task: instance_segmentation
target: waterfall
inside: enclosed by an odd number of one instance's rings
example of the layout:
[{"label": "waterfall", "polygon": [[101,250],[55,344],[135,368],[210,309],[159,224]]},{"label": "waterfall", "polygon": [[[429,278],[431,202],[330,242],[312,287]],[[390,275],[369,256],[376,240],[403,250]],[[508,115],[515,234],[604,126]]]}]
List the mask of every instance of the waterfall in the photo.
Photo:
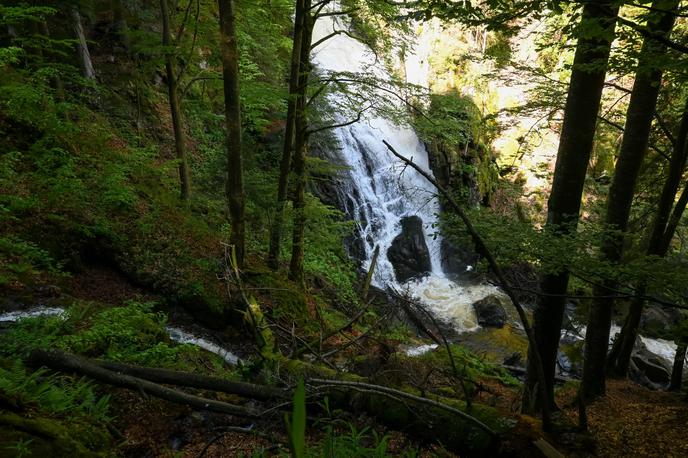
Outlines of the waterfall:
[{"label": "waterfall", "polygon": [[[435,230],[440,208],[433,185],[390,153],[382,141],[387,140],[403,156],[410,158],[423,169],[431,173],[426,148],[410,126],[396,125],[388,119],[369,113],[363,115],[360,121],[333,131],[341,146],[340,158],[348,167],[348,179],[342,183],[340,191],[345,212],[356,222],[358,234],[365,254],[363,267],[368,270],[376,245],[380,245],[380,254],[372,284],[383,289],[389,286],[408,291],[427,305],[428,309],[441,319],[452,323],[459,331],[477,328],[477,321],[471,304],[489,294],[500,294],[496,287],[489,285],[457,285],[442,272],[441,253],[441,237]],[[387,257],[387,250],[400,231],[402,218],[416,215],[422,220],[425,239],[431,258],[431,272],[428,276],[401,284],[396,279],[392,264]],[[366,73],[385,80],[392,79],[387,69],[365,45],[344,34],[338,34],[314,49],[313,62],[322,72],[343,72]],[[335,17],[322,17],[315,25],[313,42],[343,27]],[[424,81],[421,59],[416,55],[407,60],[406,76],[414,82]],[[347,118],[343,113],[337,121],[344,122]],[[371,90],[370,97],[377,97],[375,90]],[[330,95],[335,100],[343,95]]]}]

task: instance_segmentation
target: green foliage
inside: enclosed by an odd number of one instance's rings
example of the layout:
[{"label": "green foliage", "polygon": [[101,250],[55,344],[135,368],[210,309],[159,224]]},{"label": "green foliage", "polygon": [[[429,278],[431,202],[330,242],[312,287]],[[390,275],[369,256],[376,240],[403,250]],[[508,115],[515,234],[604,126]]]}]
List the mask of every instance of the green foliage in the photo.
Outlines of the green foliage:
[{"label": "green foliage", "polygon": [[130,302],[126,306],[100,309],[89,303],[77,303],[68,309],[65,316],[53,316],[29,318],[22,319],[7,332],[0,335],[0,356],[13,356],[26,357],[33,349],[51,349],[58,348],[92,357],[103,357],[112,360],[159,367],[183,368],[197,360],[199,355],[199,348],[189,345],[172,345],[167,335],[165,315],[153,311],[153,303]]},{"label": "green foliage", "polygon": [[[519,386],[520,382],[499,365],[488,361],[476,355],[465,347],[461,345],[450,344],[450,350],[460,376],[467,382],[471,384],[475,384],[481,380],[490,379],[497,380],[501,383],[508,386]],[[421,356],[421,360],[429,361],[447,368],[451,366],[449,356],[444,348],[440,350],[427,353]]]},{"label": "green foliage", "polygon": [[299,380],[294,393],[293,401],[293,412],[291,418],[285,414],[285,421],[288,434],[290,447],[293,458],[305,458],[306,448],[306,440],[305,436],[306,428],[306,409],[305,388],[303,380]]},{"label": "green foliage", "polygon": [[87,417],[93,421],[100,422],[107,422],[111,419],[108,413],[109,403],[109,396],[97,396],[93,384],[85,380],[51,374],[43,368],[33,372],[28,372],[20,360],[3,360],[9,367],[0,367],[0,393],[8,397],[23,406],[33,406],[41,411],[65,417]]},{"label": "green foliage", "polygon": [[59,266],[45,250],[43,250],[31,242],[28,242],[15,237],[6,237],[0,236],[0,287],[22,282],[27,279],[45,272],[53,274],[58,274],[60,270]]},{"label": "green foliage", "polygon": [[420,137],[427,142],[438,142],[445,150],[453,151],[469,142],[478,141],[481,135],[482,116],[478,108],[470,97],[460,95],[455,91],[442,94],[431,94],[430,99],[430,106],[426,116],[420,116],[415,119],[414,125]]}]

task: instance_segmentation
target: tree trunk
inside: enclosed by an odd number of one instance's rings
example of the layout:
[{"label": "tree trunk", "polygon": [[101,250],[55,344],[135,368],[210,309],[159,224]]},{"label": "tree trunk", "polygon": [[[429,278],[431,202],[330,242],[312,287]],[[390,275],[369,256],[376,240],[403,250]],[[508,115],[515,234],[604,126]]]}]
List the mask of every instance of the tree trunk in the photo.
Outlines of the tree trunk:
[{"label": "tree trunk", "polygon": [[227,143],[227,177],[226,192],[232,228],[231,232],[230,243],[234,246],[238,267],[242,267],[244,263],[245,247],[245,200],[243,178],[243,163],[241,144],[241,118],[239,82],[239,58],[235,22],[236,10],[233,0],[219,0],[219,4],[221,39],[221,53],[222,59],[225,102],[225,112]]},{"label": "tree trunk", "polygon": [[185,137],[182,125],[182,117],[178,89],[178,84],[176,73],[175,57],[171,49],[172,45],[170,26],[170,18],[168,9],[167,0],[160,0],[160,4],[163,28],[162,35],[162,43],[165,48],[165,63],[169,102],[175,143],[176,157],[179,162],[180,196],[183,201],[188,200],[190,192],[190,177],[185,144]]},{"label": "tree trunk", "polygon": [[682,378],[685,358],[688,347],[687,343],[679,343],[677,346],[671,377],[670,385],[668,389],[671,391],[680,391],[682,383]]},{"label": "tree trunk", "polygon": [[128,24],[125,15],[125,10],[121,0],[113,0],[111,6],[113,14],[113,27],[116,38],[117,37],[128,54],[130,51],[131,45],[129,37]]},{"label": "tree trunk", "polygon": [[[613,264],[618,264],[622,258],[625,233],[627,229],[629,216],[637,179],[647,147],[652,123],[662,79],[663,70],[652,63],[659,57],[666,53],[666,45],[646,37],[643,43],[638,62],[638,66],[627,112],[623,138],[616,165],[613,179],[607,200],[606,231],[603,237],[600,253],[601,260]],[[594,299],[589,312],[585,342],[585,355],[581,388],[584,400],[590,400],[605,394],[605,370],[614,299],[611,297],[618,285],[616,281],[610,278],[593,288]],[[671,12],[654,14],[648,21],[648,27],[656,34],[667,37],[673,27],[678,0],[657,0],[652,4],[653,8]]]},{"label": "tree trunk", "polygon": [[[304,271],[304,252],[306,219],[305,212],[305,193],[307,182],[307,174],[306,165],[309,135],[306,108],[306,96],[311,67],[310,59],[311,42],[315,18],[307,13],[304,17],[304,27],[302,45],[298,96],[295,109],[295,153],[293,159],[293,163],[295,178],[295,187],[293,199],[293,223],[292,246],[289,277],[303,288],[305,288]],[[306,12],[310,7],[310,0],[305,0]]]},{"label": "tree trunk", "polygon": [[[688,200],[688,194],[683,193],[672,214],[672,209],[686,163],[688,149],[686,143],[688,139],[688,100],[687,98],[669,167],[668,176],[663,186],[662,192],[657,207],[657,212],[653,221],[645,254],[663,257],[666,253],[678,223]],[[637,297],[632,302],[620,334],[614,344],[607,362],[607,369],[610,374],[619,377],[625,377],[627,373],[645,302],[643,298]],[[644,296],[646,289],[646,284],[641,284],[636,288],[639,296]],[[672,226],[668,228],[668,223],[671,218]]]},{"label": "tree trunk", "polygon": [[71,7],[71,13],[73,22],[73,26],[77,39],[77,48],[83,77],[89,79],[95,80],[95,71],[92,62],[89,50],[84,31],[80,14],[76,6]]},{"label": "tree trunk", "polygon": [[278,269],[285,206],[287,199],[289,180],[289,175],[291,170],[292,154],[294,147],[294,141],[296,108],[299,89],[299,80],[304,27],[305,5],[306,0],[297,0],[295,12],[294,31],[289,84],[289,94],[287,102],[287,115],[285,127],[284,141],[278,185],[276,209],[270,232],[270,239],[268,259],[268,266],[274,270]]},{"label": "tree trunk", "polygon": [[[593,37],[588,33],[578,40],[565,110],[551,193],[549,198],[547,228],[563,235],[575,230],[579,215],[582,192],[596,128],[596,123],[611,45],[613,40],[618,8],[612,1],[585,2],[579,29],[599,30]],[[529,351],[527,376],[523,402],[523,410],[532,412],[541,408],[544,401],[554,408],[553,386],[556,360],[569,276],[567,271],[543,274],[540,280],[540,289],[543,295],[539,296],[533,315],[534,332],[546,377],[546,399],[540,399],[537,387],[538,378],[532,347]]]}]

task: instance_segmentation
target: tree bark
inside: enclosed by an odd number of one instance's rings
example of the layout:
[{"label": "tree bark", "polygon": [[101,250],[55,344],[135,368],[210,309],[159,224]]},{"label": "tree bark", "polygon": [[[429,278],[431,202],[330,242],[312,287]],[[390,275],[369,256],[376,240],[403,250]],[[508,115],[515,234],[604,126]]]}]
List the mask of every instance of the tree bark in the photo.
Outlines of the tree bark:
[{"label": "tree bark", "polygon": [[[662,257],[666,254],[671,240],[688,201],[688,193],[684,190],[672,213],[672,209],[688,157],[688,100],[687,98],[670,162],[668,176],[664,183],[657,207],[657,212],[652,223],[651,230],[647,243],[646,254]],[[637,336],[645,300],[638,296],[632,302],[620,334],[614,343],[607,362],[607,369],[611,376],[625,377],[629,368],[630,360]],[[644,296],[646,291],[646,285],[642,283],[636,288],[639,296]]]},{"label": "tree bark", "polygon": [[170,110],[171,114],[177,160],[179,161],[178,167],[180,183],[180,198],[185,201],[188,200],[190,192],[190,176],[187,158],[179,96],[174,53],[171,49],[172,43],[170,28],[170,18],[168,9],[167,0],[160,0],[160,4],[163,28],[162,35],[162,43],[165,48],[165,64]]},{"label": "tree bark", "polygon": [[[587,167],[592,149],[596,123],[611,45],[613,41],[618,8],[613,1],[585,2],[579,27],[587,32],[578,39],[567,99],[552,187],[548,204],[547,228],[561,235],[569,234],[577,225]],[[555,407],[553,390],[556,360],[569,277],[568,271],[554,273],[544,273],[540,279],[540,289],[543,294],[539,296],[533,315],[533,328],[545,375],[545,391],[546,399],[542,399],[536,386],[538,382],[537,369],[534,364],[533,346],[529,347],[528,368],[523,401],[524,412],[538,411],[545,403],[551,408]],[[589,30],[598,30],[590,35]]]},{"label": "tree bark", "polygon": [[672,370],[670,385],[668,389],[671,391],[680,391],[682,383],[683,370],[686,354],[688,347],[687,343],[678,343]]},{"label": "tree bark", "polygon": [[71,12],[74,31],[77,38],[77,48],[83,77],[89,79],[94,80],[96,75],[92,62],[89,50],[82,23],[81,16],[76,6],[71,6]]},{"label": "tree bark", "polygon": [[294,149],[294,142],[296,107],[299,94],[299,80],[303,49],[302,45],[304,32],[305,0],[297,0],[295,11],[294,31],[290,70],[289,89],[287,104],[287,115],[285,127],[284,141],[278,183],[277,200],[274,218],[271,226],[268,259],[268,266],[274,270],[278,269],[285,207],[288,193],[289,177],[291,171],[292,153]]},{"label": "tree bark", "polygon": [[[650,132],[664,70],[652,62],[666,53],[666,46],[654,39],[646,38],[643,43],[638,61],[638,65],[627,111],[623,138],[618,157],[612,182],[607,200],[607,211],[600,255],[602,261],[614,265],[620,263],[623,255],[624,235],[626,231],[638,176],[649,141]],[[594,286],[593,291],[594,298],[589,312],[586,333],[583,372],[581,387],[584,400],[591,400],[605,393],[605,369],[614,302],[613,295],[618,285],[617,281],[609,277],[603,284]],[[673,27],[678,0],[656,0],[651,7],[665,12],[653,14],[648,21],[648,28],[657,34],[667,37]]]},{"label": "tree bark", "polygon": [[243,161],[241,143],[241,117],[239,79],[239,58],[236,31],[236,9],[233,0],[219,0],[219,5],[221,40],[220,46],[222,59],[225,102],[225,114],[227,142],[227,177],[226,190],[231,226],[232,224],[230,242],[234,246],[238,267],[242,267],[244,263],[245,249],[245,200],[243,178]]},{"label": "tree bark", "polygon": [[89,377],[104,383],[133,390],[172,402],[189,406],[195,409],[248,417],[256,417],[257,413],[248,408],[192,395],[145,380],[127,375],[119,374],[101,367],[82,357],[60,351],[54,351],[34,350],[29,357],[29,363],[34,366],[45,366],[54,370],[72,372]]},{"label": "tree bark", "polygon": [[[295,139],[293,163],[295,178],[295,186],[293,198],[293,222],[292,247],[289,277],[301,287],[305,288],[304,270],[305,230],[306,223],[305,206],[305,193],[307,182],[306,160],[307,160],[309,134],[308,129],[308,120],[306,110],[306,95],[311,70],[310,55],[313,29],[316,18],[307,13],[304,17],[304,28],[302,42],[298,95],[295,108]],[[305,8],[307,12],[310,8],[311,0],[305,0]]]}]

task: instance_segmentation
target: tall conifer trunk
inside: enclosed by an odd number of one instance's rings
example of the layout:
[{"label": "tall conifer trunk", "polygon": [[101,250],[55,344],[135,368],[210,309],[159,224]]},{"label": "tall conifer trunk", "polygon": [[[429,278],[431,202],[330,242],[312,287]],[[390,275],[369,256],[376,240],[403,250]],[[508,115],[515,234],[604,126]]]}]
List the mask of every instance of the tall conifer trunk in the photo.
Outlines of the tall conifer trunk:
[{"label": "tall conifer trunk", "polygon": [[[301,47],[302,47],[299,77],[298,94],[295,110],[295,135],[293,165],[295,180],[293,203],[293,221],[292,246],[289,277],[304,288],[304,251],[306,218],[305,211],[305,193],[307,182],[307,175],[306,164],[309,135],[306,108],[306,97],[311,68],[310,55],[313,29],[316,18],[307,12],[304,17],[304,27]],[[310,9],[311,0],[305,0],[305,11]]]},{"label": "tall conifer trunk", "polygon": [[219,0],[219,4],[221,39],[220,47],[223,66],[223,77],[225,101],[225,113],[227,148],[227,175],[226,192],[232,228],[230,242],[234,247],[238,266],[243,266],[245,251],[245,202],[243,178],[243,162],[241,144],[241,118],[239,80],[239,58],[236,31],[236,10],[233,0]]},{"label": "tall conifer trunk", "polygon": [[[585,2],[578,31],[579,35],[565,108],[558,153],[548,207],[547,229],[564,236],[575,229],[579,215],[583,187],[594,138],[596,123],[611,45],[614,35],[618,8],[612,0]],[[546,377],[546,399],[540,399],[536,385],[538,381],[537,372],[532,354],[528,358],[527,376],[523,405],[525,411],[539,410],[543,401],[554,407],[553,386],[556,360],[569,277],[568,271],[541,275],[539,286],[541,292],[534,311],[533,322],[534,332]]]},{"label": "tall conifer trunk", "polygon": [[299,88],[299,81],[303,37],[304,33],[305,0],[297,0],[295,14],[293,44],[291,60],[289,87],[289,94],[287,102],[287,115],[285,127],[283,150],[280,165],[276,208],[273,221],[270,230],[270,239],[268,259],[268,264],[274,271],[278,268],[285,207],[287,199],[289,180],[289,175],[291,171],[292,153],[294,149],[296,108]]},{"label": "tall conifer trunk", "polygon": [[[624,237],[627,227],[638,175],[647,149],[651,127],[662,79],[663,70],[653,63],[660,56],[666,54],[666,45],[647,37],[643,43],[638,61],[638,65],[627,111],[623,138],[615,168],[613,179],[607,200],[607,210],[604,233],[600,253],[600,260],[613,264],[621,263],[623,251]],[[590,400],[605,393],[605,369],[614,300],[612,296],[618,285],[614,279],[606,279],[602,285],[596,285],[593,289],[594,300],[589,311],[585,342],[585,352],[582,383],[581,387],[584,398]],[[667,37],[673,27],[678,0],[656,0],[651,6],[657,10],[670,12],[652,14],[648,20],[648,29],[660,36]]]},{"label": "tall conifer trunk", "polygon": [[188,200],[190,192],[190,177],[185,142],[185,137],[182,124],[182,117],[178,89],[178,83],[176,73],[175,57],[171,49],[172,43],[170,28],[170,19],[167,0],[160,0],[160,4],[163,28],[162,35],[162,43],[165,48],[165,64],[168,94],[174,136],[176,153],[177,160],[179,161],[178,169],[180,182],[180,196],[182,200]]}]

